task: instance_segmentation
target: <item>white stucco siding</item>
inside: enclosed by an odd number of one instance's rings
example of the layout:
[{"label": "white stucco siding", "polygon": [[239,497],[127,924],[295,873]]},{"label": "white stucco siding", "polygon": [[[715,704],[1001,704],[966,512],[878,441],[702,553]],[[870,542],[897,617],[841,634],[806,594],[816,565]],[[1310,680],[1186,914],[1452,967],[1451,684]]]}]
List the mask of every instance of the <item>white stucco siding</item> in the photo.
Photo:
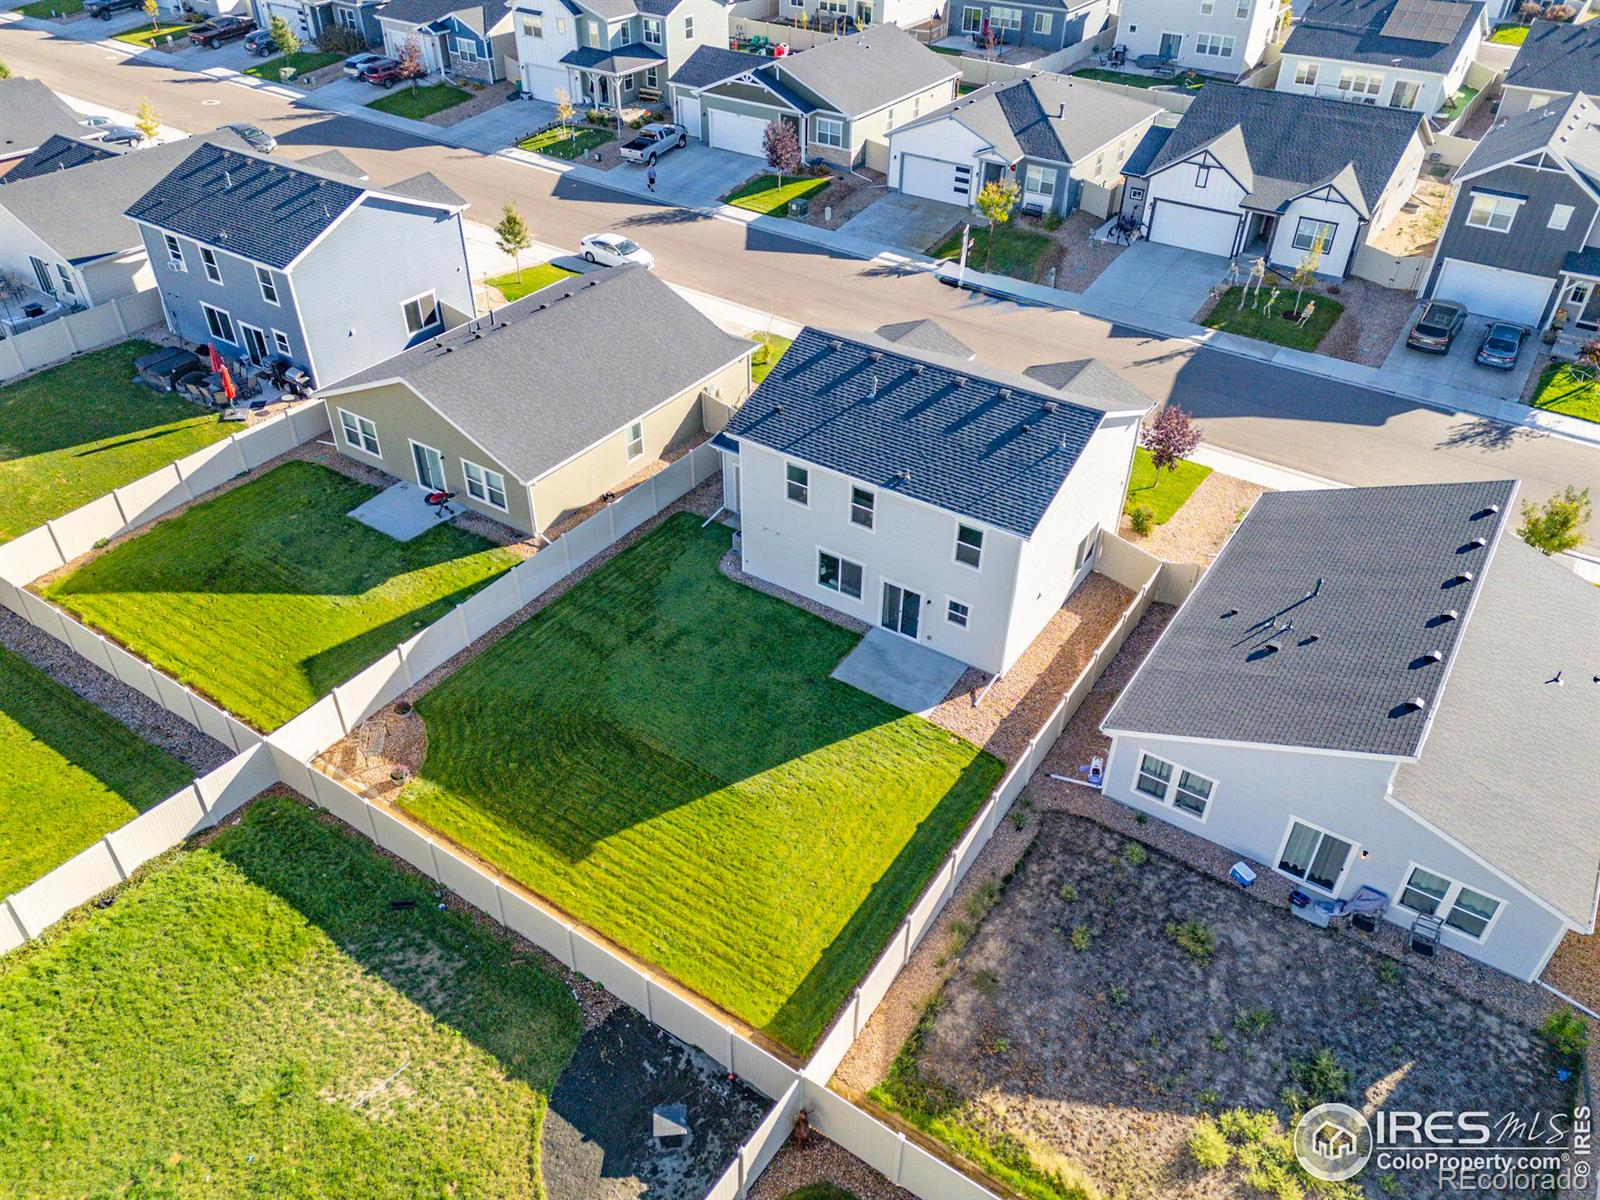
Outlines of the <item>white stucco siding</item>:
[{"label": "white stucco siding", "polygon": [[[1397,904],[1413,863],[1502,902],[1481,942],[1446,926],[1442,943],[1521,978],[1530,978],[1543,966],[1544,958],[1563,922],[1508,880],[1386,798],[1395,763],[1386,760],[1127,734],[1115,737],[1107,760],[1104,794],[1275,870],[1292,818],[1353,843],[1336,895],[1348,899],[1364,884],[1385,892],[1390,899],[1389,920],[1408,927],[1416,915]],[[1214,783],[1203,821],[1166,802],[1148,796],[1135,787],[1139,763],[1147,752],[1174,766],[1174,781],[1180,770],[1194,771]]]},{"label": "white stucco siding", "polygon": [[1302,197],[1291,203],[1279,219],[1275,229],[1269,259],[1272,264],[1294,269],[1305,256],[1308,250],[1294,246],[1294,238],[1302,220],[1333,223],[1336,227],[1335,236],[1324,244],[1318,275],[1343,277],[1362,224],[1360,214],[1348,203],[1340,199],[1325,199]]},{"label": "white stucco siding", "polygon": [[[1418,89],[1416,99],[1409,107],[1421,115],[1436,113],[1442,105],[1445,94],[1445,77],[1437,72],[1405,70],[1386,65],[1359,63],[1300,55],[1284,54],[1274,90],[1339,99],[1343,98],[1337,86],[1342,72],[1356,72],[1381,78],[1375,106],[1389,107],[1396,89],[1415,82]],[[1316,66],[1315,76],[1302,83],[1303,69],[1308,63]],[[1460,67],[1460,72],[1450,90],[1454,91],[1471,58],[1466,58]]]}]

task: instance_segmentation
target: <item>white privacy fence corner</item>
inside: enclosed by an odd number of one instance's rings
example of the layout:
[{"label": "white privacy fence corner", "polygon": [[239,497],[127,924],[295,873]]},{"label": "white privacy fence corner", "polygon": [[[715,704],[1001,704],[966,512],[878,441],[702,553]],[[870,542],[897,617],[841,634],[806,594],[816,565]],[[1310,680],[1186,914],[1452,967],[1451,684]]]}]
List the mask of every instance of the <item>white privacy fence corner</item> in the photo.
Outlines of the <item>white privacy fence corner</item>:
[{"label": "white privacy fence corner", "polygon": [[65,361],[77,354],[123,341],[132,333],[160,323],[163,317],[159,290],[151,288],[97,306],[70,313],[33,328],[14,333],[0,341],[0,384],[26,373]]}]

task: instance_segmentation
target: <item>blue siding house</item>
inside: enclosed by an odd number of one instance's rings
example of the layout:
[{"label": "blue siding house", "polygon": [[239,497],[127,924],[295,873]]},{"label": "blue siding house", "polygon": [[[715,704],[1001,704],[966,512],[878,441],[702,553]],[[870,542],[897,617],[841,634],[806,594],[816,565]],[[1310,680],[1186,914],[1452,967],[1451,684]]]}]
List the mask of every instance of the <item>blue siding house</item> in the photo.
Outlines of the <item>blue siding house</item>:
[{"label": "blue siding house", "polygon": [[1007,0],[1003,3],[992,0],[956,0],[949,8],[952,31],[978,37],[989,35],[997,45],[1037,47],[1050,53],[1071,47],[1100,33],[1109,23],[1111,8],[1109,0]]},{"label": "blue siding house", "polygon": [[219,352],[260,365],[284,359],[308,372],[316,386],[327,386],[476,315],[462,221],[466,202],[428,173],[380,189],[341,172],[208,145],[199,148],[125,211],[138,226],[157,280],[170,330],[190,343],[218,345]]}]

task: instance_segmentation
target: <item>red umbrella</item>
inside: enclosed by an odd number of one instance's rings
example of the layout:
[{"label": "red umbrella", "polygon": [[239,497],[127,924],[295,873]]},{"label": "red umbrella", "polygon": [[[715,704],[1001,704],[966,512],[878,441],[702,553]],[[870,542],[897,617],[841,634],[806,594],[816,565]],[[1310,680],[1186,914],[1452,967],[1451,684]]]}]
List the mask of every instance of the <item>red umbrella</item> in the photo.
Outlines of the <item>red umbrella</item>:
[{"label": "red umbrella", "polygon": [[224,393],[229,402],[235,401],[237,394],[236,387],[225,364],[219,372]]},{"label": "red umbrella", "polygon": [[209,364],[212,372],[219,374],[224,373],[224,363],[222,358],[213,344],[208,344],[207,347],[209,358]]}]

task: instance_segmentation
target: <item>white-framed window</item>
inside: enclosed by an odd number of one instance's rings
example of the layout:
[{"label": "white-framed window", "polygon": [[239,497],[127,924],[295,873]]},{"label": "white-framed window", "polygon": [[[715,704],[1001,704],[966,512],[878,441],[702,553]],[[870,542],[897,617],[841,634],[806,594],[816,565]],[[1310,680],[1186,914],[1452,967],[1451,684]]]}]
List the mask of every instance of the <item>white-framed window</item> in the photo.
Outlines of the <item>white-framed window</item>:
[{"label": "white-framed window", "polygon": [[970,618],[970,606],[954,599],[948,599],[946,618],[949,624],[962,628],[969,628]]},{"label": "white-framed window", "polygon": [[586,23],[591,46],[599,48],[607,45],[601,23],[597,20],[590,19]]},{"label": "white-framed window", "polygon": [[213,283],[222,284],[220,268],[215,254],[209,247],[201,247],[200,252],[204,273],[207,279]]},{"label": "white-framed window", "polygon": [[504,474],[490,470],[463,458],[461,462],[466,490],[470,497],[501,511],[508,511]]},{"label": "white-framed window", "polygon": [[1015,30],[1020,29],[1022,14],[1020,9],[1003,6],[991,6],[989,13],[989,20],[992,28],[1003,30]]},{"label": "white-framed window", "polygon": [[1502,901],[1413,863],[1409,867],[1399,894],[1398,904],[1409,911],[1422,915],[1442,915],[1446,925],[1476,941],[1482,940],[1502,905]]},{"label": "white-framed window", "polygon": [[274,306],[279,306],[280,302],[271,271],[267,268],[257,265],[255,273],[263,301]]},{"label": "white-framed window", "polygon": [[920,114],[921,96],[916,96],[912,98],[912,111],[913,119],[916,119]]},{"label": "white-framed window", "polygon": [[455,40],[455,51],[458,58],[462,61],[468,63],[476,63],[478,59],[478,47],[473,40],[463,35],[458,35]]},{"label": "white-framed window", "polygon": [[339,412],[342,431],[347,447],[357,449],[374,456],[382,457],[375,424],[369,419],[340,408]]},{"label": "white-framed window", "polygon": [[1047,200],[1052,199],[1055,193],[1057,172],[1052,168],[1029,162],[1025,172],[1025,192],[1039,196]]},{"label": "white-framed window", "polygon": [[863,597],[864,570],[861,565],[826,551],[818,549],[818,585],[824,588],[858,600]]},{"label": "white-framed window", "polygon": [[662,23],[659,19],[645,18],[642,24],[644,44],[658,46],[664,42],[664,33]]},{"label": "white-framed window", "polygon": [[1214,780],[1148,753],[1142,753],[1135,777],[1135,789],[1143,794],[1204,820],[1216,784]]},{"label": "white-framed window", "polygon": [[214,339],[232,345],[237,345],[235,328],[230,313],[202,302],[201,306],[204,313],[208,329]]},{"label": "white-framed window", "polygon": [[1297,65],[1294,80],[1297,85],[1314,87],[1317,83],[1318,73],[1318,64],[1314,62],[1302,61]]},{"label": "white-framed window", "polygon": [[1173,772],[1173,765],[1151,754],[1143,753],[1141,758],[1135,779],[1135,789],[1140,792],[1164,803],[1170,786]]},{"label": "white-framed window", "polygon": [[1186,769],[1180,769],[1179,775],[1172,799],[1173,805],[1195,816],[1203,818],[1208,807],[1215,784],[1213,780]]},{"label": "white-framed window", "polygon": [[164,234],[164,241],[170,267],[175,270],[186,271],[187,267],[181,245],[172,234]]},{"label": "white-framed window", "polygon": [[55,267],[56,274],[65,293],[70,296],[76,296],[76,288],[70,273],[64,265],[57,263]]},{"label": "white-framed window", "polygon": [[1252,4],[1252,0],[1237,0],[1236,15],[1237,19],[1247,19],[1250,15]]},{"label": "white-framed window", "polygon": [[642,422],[635,422],[628,427],[627,434],[626,448],[627,458],[629,462],[635,461],[644,454],[644,436]]},{"label": "white-framed window", "polygon": [[1565,204],[1555,204],[1548,222],[1548,229],[1559,231],[1565,231],[1569,226],[1571,218],[1575,211],[1574,206]]},{"label": "white-framed window", "polygon": [[1034,12],[1033,30],[1035,34],[1046,35],[1050,33],[1053,22],[1053,15],[1048,12]]},{"label": "white-framed window", "polygon": [[1075,559],[1074,572],[1080,570],[1088,563],[1094,552],[1101,527],[1096,525],[1087,533],[1078,546]]},{"label": "white-framed window", "polygon": [[404,317],[408,333],[414,335],[443,323],[435,292],[430,291],[406,301],[402,306]]},{"label": "white-framed window", "polygon": [[875,495],[872,491],[860,487],[852,486],[851,493],[850,518],[851,523],[869,530],[874,529],[875,517]]},{"label": "white-framed window", "polygon": [[521,27],[523,35],[530,38],[543,39],[543,25],[542,14],[522,17]]},{"label": "white-framed window", "polygon": [[1471,205],[1466,224],[1472,227],[1505,233],[1511,229],[1515,216],[1523,201],[1516,198],[1480,192],[1472,192]]},{"label": "white-framed window", "polygon": [[962,9],[962,32],[977,32],[981,31],[983,19],[983,11],[981,7],[967,6]]},{"label": "white-framed window", "polygon": [[1197,189],[1203,189],[1208,186],[1209,180],[1210,168],[1199,164],[1196,169],[1196,174],[1195,185]]},{"label": "white-framed window", "polygon": [[1208,33],[1197,34],[1195,46],[1196,53],[1204,55],[1220,57],[1232,57],[1236,41],[1233,36]]},{"label": "white-framed window", "polygon": [[788,500],[803,506],[809,506],[809,472],[807,468],[791,463],[786,465],[786,495]]},{"label": "white-framed window", "polygon": [[280,355],[288,356],[291,352],[289,339],[286,333],[274,328],[271,332],[275,349]]},{"label": "white-framed window", "polygon": [[694,19],[692,14],[684,16],[684,36],[685,40],[692,40],[694,37]]},{"label": "white-framed window", "polygon": [[1279,856],[1278,871],[1329,894],[1336,893],[1354,847],[1353,843],[1301,820],[1291,818]]},{"label": "white-framed window", "polygon": [[1300,217],[1291,243],[1296,250],[1309,251],[1320,237],[1325,251],[1332,245],[1338,229],[1335,223],[1307,217]]},{"label": "white-framed window", "polygon": [[644,76],[644,86],[648,88],[659,88],[659,75],[657,67],[653,66],[646,69]]},{"label": "white-framed window", "polygon": [[559,15],[556,19],[556,31],[559,36],[565,36],[567,32],[567,23],[566,18]]},{"label": "white-framed window", "polygon": [[1199,11],[1201,15],[1208,16],[1212,14],[1214,10],[1214,0],[1200,0],[1200,4]]},{"label": "white-framed window", "polygon": [[814,118],[813,129],[813,140],[818,144],[838,148],[844,148],[844,121],[834,117],[819,116]]},{"label": "white-framed window", "polygon": [[1341,70],[1337,88],[1345,99],[1374,104],[1382,89],[1384,78],[1382,74],[1349,69]]},{"label": "white-framed window", "polygon": [[1392,89],[1389,102],[1389,107],[1409,110],[1415,108],[1420,94],[1420,81],[1397,80]]},{"label": "white-framed window", "polygon": [[962,524],[958,525],[954,553],[955,561],[975,569],[980,569],[984,536],[982,530]]}]

